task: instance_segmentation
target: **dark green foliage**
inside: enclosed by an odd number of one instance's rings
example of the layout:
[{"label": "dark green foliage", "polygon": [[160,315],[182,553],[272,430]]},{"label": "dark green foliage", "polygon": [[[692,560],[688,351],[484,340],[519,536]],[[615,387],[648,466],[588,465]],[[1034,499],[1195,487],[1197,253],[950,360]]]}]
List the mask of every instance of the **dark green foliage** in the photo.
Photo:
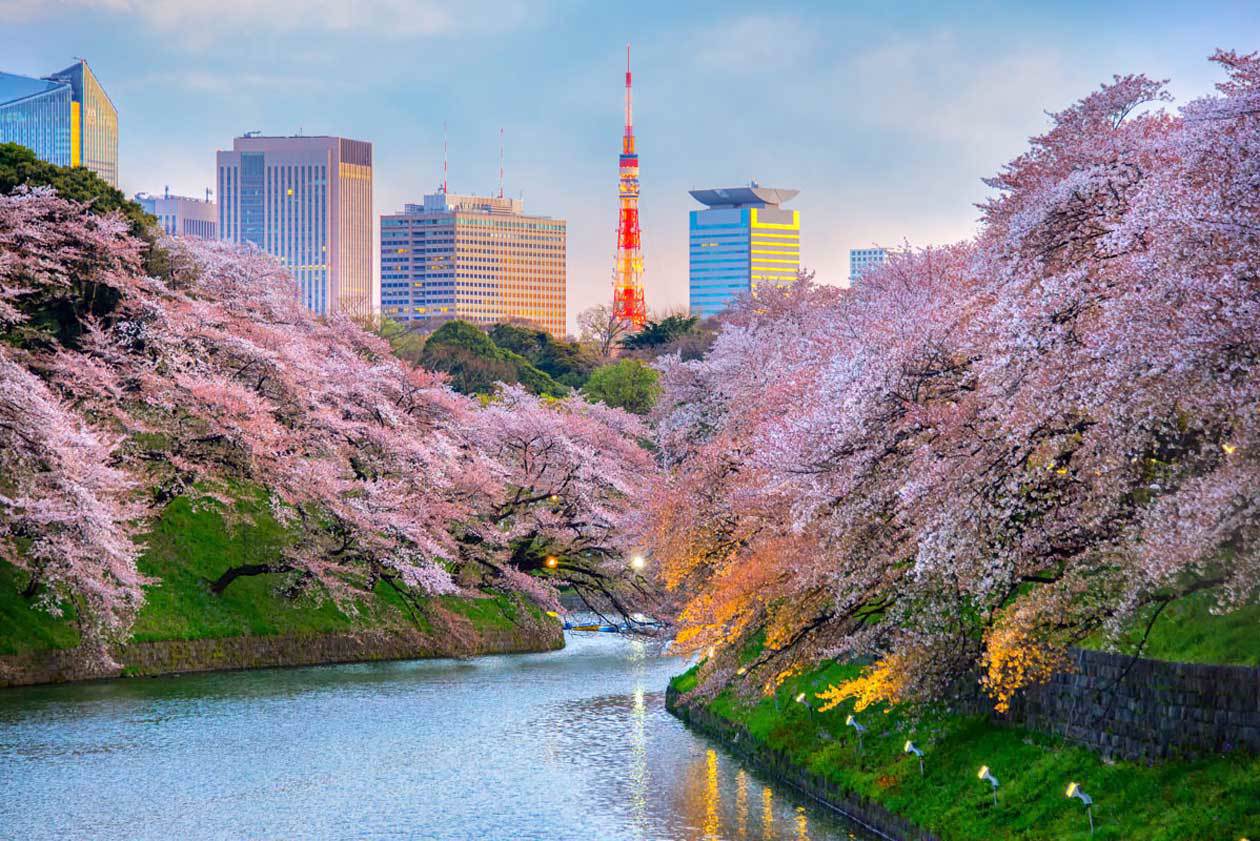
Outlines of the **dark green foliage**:
[{"label": "dark green foliage", "polygon": [[489,333],[490,337],[498,347],[516,353],[525,358],[533,365],[559,382],[572,388],[580,388],[598,364],[598,360],[574,342],[558,340],[545,331],[531,326],[509,323],[503,323],[495,326]]},{"label": "dark green foliage", "polygon": [[645,350],[663,347],[693,331],[699,323],[699,318],[695,316],[671,315],[659,321],[648,321],[640,331],[624,337],[619,341],[622,347],[629,350]]},{"label": "dark green foliage", "polygon": [[147,213],[136,203],[88,169],[63,167],[40,160],[29,148],[13,143],[0,143],[0,194],[10,194],[23,185],[32,187],[51,186],[64,198],[89,204],[94,212],[103,214],[118,209],[130,222],[133,235],[151,241],[151,227],[156,224],[156,219]]},{"label": "dark green foliage", "polygon": [[496,382],[518,383],[535,394],[559,397],[569,394],[569,388],[533,365],[522,355],[499,347],[483,330],[467,322],[456,320],[445,324],[429,336],[420,355],[420,363],[423,367],[450,375],[452,388],[466,394],[488,394],[493,392]]},{"label": "dark green foliage", "polygon": [[651,410],[660,394],[659,372],[637,359],[626,358],[603,366],[593,372],[582,389],[587,399],[594,402],[602,402],[609,406],[620,408],[639,414],[645,414]]}]

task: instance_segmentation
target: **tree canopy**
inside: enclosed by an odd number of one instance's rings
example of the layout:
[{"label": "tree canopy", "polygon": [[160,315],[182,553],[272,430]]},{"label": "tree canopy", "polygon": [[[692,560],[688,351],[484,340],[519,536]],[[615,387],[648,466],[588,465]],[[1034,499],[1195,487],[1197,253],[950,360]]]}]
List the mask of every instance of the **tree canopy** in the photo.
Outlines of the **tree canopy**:
[{"label": "tree canopy", "polygon": [[642,415],[650,412],[660,393],[659,372],[638,359],[622,359],[595,369],[581,390],[587,399]]},{"label": "tree canopy", "polygon": [[481,328],[461,320],[453,320],[442,325],[427,338],[419,360],[426,369],[447,373],[454,389],[465,394],[492,394],[497,383],[520,384],[534,394],[561,397],[569,394],[569,388],[535,366],[521,354],[501,347]]}]

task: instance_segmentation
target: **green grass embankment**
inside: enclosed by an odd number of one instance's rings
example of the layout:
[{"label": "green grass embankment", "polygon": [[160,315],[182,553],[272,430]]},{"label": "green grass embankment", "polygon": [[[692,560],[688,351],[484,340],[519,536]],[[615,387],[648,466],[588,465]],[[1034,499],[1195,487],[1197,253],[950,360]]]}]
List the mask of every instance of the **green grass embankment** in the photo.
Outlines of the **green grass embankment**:
[{"label": "green grass embankment", "polygon": [[[1260,604],[1249,604],[1225,614],[1214,614],[1215,596],[1208,592],[1200,592],[1171,603],[1158,612],[1140,656],[1165,661],[1260,666]],[[1081,643],[1086,648],[1108,648],[1127,654],[1136,654],[1155,607],[1148,607],[1138,615],[1119,639],[1110,643],[1099,633]]]},{"label": "green grass embankment", "polygon": [[[984,717],[929,714],[915,720],[906,709],[866,709],[856,717],[867,729],[860,752],[855,731],[844,724],[852,702],[821,714],[794,700],[801,692],[817,707],[816,692],[859,673],[857,665],[832,664],[785,682],[773,697],[743,701],[729,688],[707,704],[709,711],[744,726],[756,741],[789,755],[800,766],[828,777],[850,792],[874,799],[891,811],[949,841],[992,839],[1090,839],[1088,820],[1081,803],[1064,796],[1067,785],[1074,780],[1095,799],[1096,841],[1150,839],[1157,841],[1231,841],[1260,835],[1260,757],[1237,754],[1148,766],[1125,762],[1110,762],[1085,749],[1025,729],[994,726]],[[1000,782],[996,809],[987,784],[976,777],[981,766],[988,765]],[[925,752],[925,775],[921,778],[917,759],[902,749],[908,738]],[[683,693],[695,687],[695,669],[676,677],[671,687]]]},{"label": "green grass embankment", "polygon": [[[330,600],[304,596],[289,598],[280,591],[283,576],[271,574],[237,578],[221,595],[212,594],[209,584],[231,566],[276,560],[291,537],[270,512],[262,491],[243,487],[236,494],[235,510],[225,512],[220,504],[181,497],[171,502],[154,522],[138,567],[158,583],[146,589],[146,601],[133,626],[133,642],[295,634],[335,633],[374,628],[414,628],[431,631],[426,614],[414,612],[391,586],[383,584],[351,610],[343,610]],[[8,564],[0,563],[0,656],[74,647],[80,640],[70,614],[57,619],[21,596],[24,574]],[[522,621],[541,616],[536,608],[505,596],[479,597],[441,597],[428,604],[467,619],[474,633],[509,630]]]}]

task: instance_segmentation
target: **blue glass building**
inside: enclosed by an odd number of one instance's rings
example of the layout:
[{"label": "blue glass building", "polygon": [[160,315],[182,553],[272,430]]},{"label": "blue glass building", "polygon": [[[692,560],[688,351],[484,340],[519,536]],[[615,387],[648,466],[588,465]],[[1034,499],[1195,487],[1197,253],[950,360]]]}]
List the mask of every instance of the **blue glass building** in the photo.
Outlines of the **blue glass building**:
[{"label": "blue glass building", "polygon": [[740,296],[754,294],[759,287],[771,286],[782,287],[795,281],[799,271],[799,211],[782,208],[781,204],[799,194],[797,190],[760,187],[756,182],[746,187],[690,191],[691,195],[708,208],[690,212],[689,308],[692,314],[707,317],[719,314]]},{"label": "blue glass building", "polygon": [[41,159],[60,166],[87,167],[113,186],[118,185],[118,115],[110,99],[86,63],[82,60],[43,79],[0,72],[0,142],[13,142],[28,147]]}]

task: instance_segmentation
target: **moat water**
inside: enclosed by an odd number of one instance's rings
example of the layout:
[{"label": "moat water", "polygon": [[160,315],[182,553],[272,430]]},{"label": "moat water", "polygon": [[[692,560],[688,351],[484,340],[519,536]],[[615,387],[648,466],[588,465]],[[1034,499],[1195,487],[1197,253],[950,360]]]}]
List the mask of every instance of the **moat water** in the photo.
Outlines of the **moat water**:
[{"label": "moat water", "polygon": [[841,818],[804,803],[791,789],[766,782],[717,745],[683,727],[664,710],[664,688],[683,663],[657,654],[654,644],[607,634],[570,634],[564,651],[455,661],[419,661],[236,672],[1,690],[0,702],[0,839],[268,839],[343,838],[636,840],[681,839],[864,839]]}]

